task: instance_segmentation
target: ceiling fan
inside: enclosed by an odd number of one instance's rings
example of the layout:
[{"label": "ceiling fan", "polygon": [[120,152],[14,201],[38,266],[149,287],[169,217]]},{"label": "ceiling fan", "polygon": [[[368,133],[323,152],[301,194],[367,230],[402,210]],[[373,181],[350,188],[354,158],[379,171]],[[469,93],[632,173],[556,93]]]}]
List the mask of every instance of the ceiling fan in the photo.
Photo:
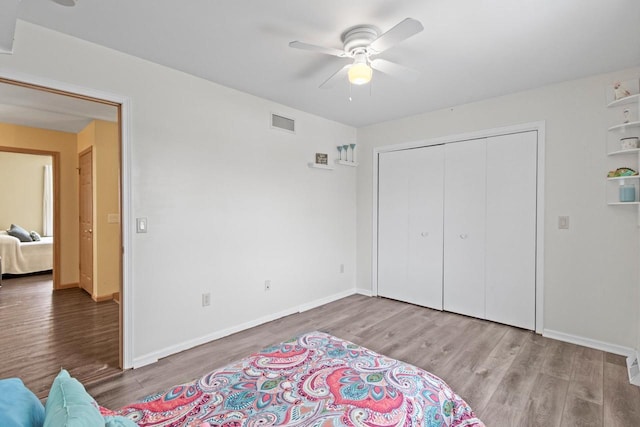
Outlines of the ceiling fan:
[{"label": "ceiling fan", "polygon": [[352,84],[361,85],[370,82],[374,70],[409,80],[417,78],[417,71],[384,59],[379,58],[371,59],[375,56],[416,34],[425,29],[420,22],[411,18],[406,18],[382,35],[376,27],[369,25],[360,25],[349,29],[342,33],[343,50],[319,46],[297,41],[290,42],[289,47],[312,51],[343,58],[352,58],[353,62],[342,67],[321,84],[319,88],[329,88],[346,75]]}]

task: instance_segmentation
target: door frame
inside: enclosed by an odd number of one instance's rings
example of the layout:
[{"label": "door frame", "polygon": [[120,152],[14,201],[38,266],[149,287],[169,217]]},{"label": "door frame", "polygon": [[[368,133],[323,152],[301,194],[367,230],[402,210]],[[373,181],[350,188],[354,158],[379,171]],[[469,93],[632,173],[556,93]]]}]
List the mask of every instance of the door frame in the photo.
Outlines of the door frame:
[{"label": "door frame", "polygon": [[523,124],[489,129],[422,140],[382,146],[373,148],[372,165],[373,192],[372,197],[372,244],[371,287],[373,296],[378,296],[378,194],[379,174],[378,167],[380,154],[390,152],[464,141],[531,131],[537,131],[537,163],[536,226],[536,275],[535,282],[536,286],[535,307],[535,333],[543,334],[544,316],[543,304],[544,300],[544,194],[545,148],[545,121],[538,121]]},{"label": "door frame", "polygon": [[126,96],[46,78],[7,70],[0,70],[0,82],[82,99],[114,105],[118,107],[119,115],[120,158],[121,198],[121,241],[122,255],[121,259],[122,267],[120,308],[120,364],[122,369],[128,369],[133,367],[133,348],[134,344],[133,327],[132,280],[133,276],[132,249],[133,224],[132,217],[131,160],[131,99]]}]

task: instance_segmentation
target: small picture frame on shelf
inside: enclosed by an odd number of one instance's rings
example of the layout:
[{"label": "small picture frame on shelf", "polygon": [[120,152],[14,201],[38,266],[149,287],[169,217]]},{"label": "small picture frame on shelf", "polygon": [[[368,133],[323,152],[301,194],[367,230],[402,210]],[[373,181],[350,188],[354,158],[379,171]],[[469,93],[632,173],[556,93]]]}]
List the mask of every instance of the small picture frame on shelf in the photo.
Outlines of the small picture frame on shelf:
[{"label": "small picture frame on shelf", "polygon": [[315,156],[315,163],[317,164],[324,165],[328,165],[328,155],[325,153],[316,153]]}]

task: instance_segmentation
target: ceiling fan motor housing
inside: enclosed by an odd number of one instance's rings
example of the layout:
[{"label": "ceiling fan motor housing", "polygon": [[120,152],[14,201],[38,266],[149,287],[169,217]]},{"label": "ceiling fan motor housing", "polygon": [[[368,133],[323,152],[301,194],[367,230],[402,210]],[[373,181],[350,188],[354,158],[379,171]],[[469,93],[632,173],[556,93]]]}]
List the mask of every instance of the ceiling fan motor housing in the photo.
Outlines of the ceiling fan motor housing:
[{"label": "ceiling fan motor housing", "polygon": [[[341,37],[343,42],[345,52],[346,52],[353,57],[357,54],[366,52],[369,45],[378,37],[379,33],[378,29],[376,27],[368,25],[363,25],[354,27],[344,32]],[[367,52],[371,54],[375,52]]]}]

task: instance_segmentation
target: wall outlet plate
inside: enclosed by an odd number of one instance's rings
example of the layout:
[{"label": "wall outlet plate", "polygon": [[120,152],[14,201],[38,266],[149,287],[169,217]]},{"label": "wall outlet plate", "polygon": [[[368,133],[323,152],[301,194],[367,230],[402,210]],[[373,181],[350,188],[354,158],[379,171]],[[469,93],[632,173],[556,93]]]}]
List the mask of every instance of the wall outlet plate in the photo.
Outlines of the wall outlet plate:
[{"label": "wall outlet plate", "polygon": [[202,296],[202,306],[205,307],[210,305],[211,303],[211,294],[209,293],[203,293]]}]

